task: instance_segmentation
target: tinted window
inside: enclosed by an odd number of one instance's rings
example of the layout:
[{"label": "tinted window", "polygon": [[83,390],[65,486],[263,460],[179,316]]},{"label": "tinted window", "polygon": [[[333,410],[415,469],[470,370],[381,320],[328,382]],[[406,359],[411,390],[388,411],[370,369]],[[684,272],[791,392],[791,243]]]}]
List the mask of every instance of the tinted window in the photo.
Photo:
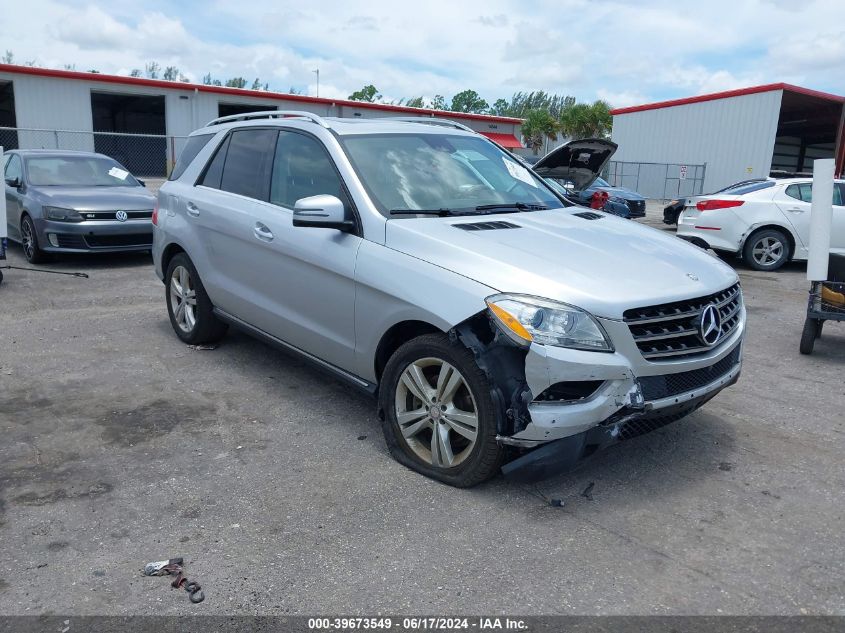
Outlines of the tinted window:
[{"label": "tinted window", "polygon": [[[786,188],[785,193],[789,196],[807,203],[812,203],[812,183],[791,184]],[[833,204],[839,206],[843,206],[843,185],[835,182],[833,192]]]},{"label": "tinted window", "polygon": [[22,181],[21,161],[18,155],[11,155],[11,157],[6,165],[5,172],[5,179],[11,179],[17,178]]},{"label": "tinted window", "polygon": [[292,208],[298,199],[311,196],[325,194],[337,196],[348,208],[349,204],[339,176],[329,155],[321,143],[311,137],[299,133],[281,131],[278,138],[275,162],[273,166],[270,196],[271,203]]},{"label": "tinted window", "polygon": [[190,137],[187,141],[182,151],[168,180],[175,180],[179,178],[197,155],[215,134],[205,134]]},{"label": "tinted window", "polygon": [[736,185],[723,190],[719,193],[724,193],[734,195],[740,195],[772,187],[775,185],[775,181],[760,181],[758,182],[748,183]]},{"label": "tinted window", "polygon": [[[835,183],[834,188],[835,186],[834,199],[834,203],[841,206],[845,206],[845,183]],[[837,193],[839,201],[836,201]]]},{"label": "tinted window", "polygon": [[216,151],[211,161],[207,167],[205,173],[201,178],[199,184],[217,189],[220,189],[223,170],[230,138],[230,136],[227,136]]},{"label": "tinted window", "polygon": [[242,130],[233,132],[230,139],[220,189],[259,200],[269,201],[270,177],[278,131],[266,129]]}]

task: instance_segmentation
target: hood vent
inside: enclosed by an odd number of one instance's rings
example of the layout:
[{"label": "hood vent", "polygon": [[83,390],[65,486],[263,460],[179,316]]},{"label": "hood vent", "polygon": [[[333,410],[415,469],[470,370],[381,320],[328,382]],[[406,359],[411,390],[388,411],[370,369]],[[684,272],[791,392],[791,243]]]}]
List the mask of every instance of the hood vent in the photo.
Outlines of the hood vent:
[{"label": "hood vent", "polygon": [[520,228],[520,226],[506,221],[490,221],[488,222],[465,223],[455,224],[451,226],[467,231],[480,231],[506,229],[513,229]]},{"label": "hood vent", "polygon": [[596,213],[590,212],[583,212],[573,213],[573,215],[587,220],[597,220],[602,218],[602,215]]}]

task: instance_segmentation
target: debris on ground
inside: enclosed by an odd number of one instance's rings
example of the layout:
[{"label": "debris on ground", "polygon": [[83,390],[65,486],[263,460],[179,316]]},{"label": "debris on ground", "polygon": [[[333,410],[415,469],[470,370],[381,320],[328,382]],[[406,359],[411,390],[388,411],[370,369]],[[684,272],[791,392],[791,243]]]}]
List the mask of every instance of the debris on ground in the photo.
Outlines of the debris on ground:
[{"label": "debris on ground", "polygon": [[552,507],[563,507],[565,502],[561,499],[557,498],[551,498],[549,502]]},{"label": "debris on ground", "polygon": [[186,345],[189,349],[201,351],[208,350],[212,350],[216,349],[217,345],[215,344],[198,344],[196,345]]},{"label": "debris on ground", "polygon": [[199,603],[203,601],[205,596],[199,584],[194,581],[189,581],[183,572],[183,558],[178,557],[166,560],[150,562],[145,565],[142,573],[146,576],[158,576],[171,575],[175,577],[171,583],[171,587],[176,588],[182,588],[189,594],[189,598],[192,603]]},{"label": "debris on ground", "polygon": [[590,482],[581,494],[581,496],[591,501],[593,500],[592,491],[594,487],[594,482]]}]

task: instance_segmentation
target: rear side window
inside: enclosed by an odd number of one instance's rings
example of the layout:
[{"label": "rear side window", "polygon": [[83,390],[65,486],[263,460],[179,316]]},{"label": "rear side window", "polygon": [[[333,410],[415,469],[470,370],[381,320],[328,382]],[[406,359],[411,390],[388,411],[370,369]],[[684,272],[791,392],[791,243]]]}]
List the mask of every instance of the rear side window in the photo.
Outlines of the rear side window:
[{"label": "rear side window", "polygon": [[742,184],[722,190],[720,193],[723,193],[733,195],[741,195],[772,187],[775,185],[775,181],[761,181],[757,182]]},{"label": "rear side window", "polygon": [[181,176],[197,155],[206,145],[213,138],[214,134],[203,134],[189,137],[179,157],[173,170],[170,175],[169,180],[176,180]]},{"label": "rear side window", "polygon": [[270,179],[278,131],[268,129],[237,130],[231,134],[219,189],[263,201],[269,201]]},{"label": "rear side window", "polygon": [[[789,196],[807,203],[812,203],[812,183],[802,183],[789,185],[784,192]],[[845,186],[839,183],[835,183],[833,190],[833,204],[839,206],[843,206],[843,190]]]},{"label": "rear side window", "polygon": [[348,209],[349,203],[340,178],[328,153],[319,141],[303,134],[281,131],[278,138],[275,162],[273,166],[270,194],[270,203],[292,208],[298,199],[311,196],[325,194],[337,196]]}]

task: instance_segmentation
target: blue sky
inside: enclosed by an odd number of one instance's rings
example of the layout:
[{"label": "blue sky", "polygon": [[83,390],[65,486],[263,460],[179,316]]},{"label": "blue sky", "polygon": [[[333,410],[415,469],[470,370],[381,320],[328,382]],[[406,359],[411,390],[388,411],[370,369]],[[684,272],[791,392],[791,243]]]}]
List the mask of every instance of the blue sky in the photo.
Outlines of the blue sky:
[{"label": "blue sky", "polygon": [[344,98],[365,84],[373,83],[388,100],[418,96],[451,95],[465,88],[473,88],[490,102],[518,91],[541,90],[572,95],[581,100],[604,98],[617,107],[766,83],[783,81],[845,95],[845,1],[740,0],[697,3],[657,0],[624,1],[566,0],[452,2],[431,0],[425,4],[388,2],[291,2],[264,0],[236,3],[220,1],[148,2],[113,0],[106,2],[57,2],[53,0],[29,0],[4,7],[0,31],[0,48],[14,51],[16,62],[59,68],[71,63],[76,69],[125,74],[153,59],[163,66],[174,65],[195,82],[208,72],[221,79],[239,75],[268,82],[273,90],[316,93],[314,68],[320,68],[320,96]]}]

